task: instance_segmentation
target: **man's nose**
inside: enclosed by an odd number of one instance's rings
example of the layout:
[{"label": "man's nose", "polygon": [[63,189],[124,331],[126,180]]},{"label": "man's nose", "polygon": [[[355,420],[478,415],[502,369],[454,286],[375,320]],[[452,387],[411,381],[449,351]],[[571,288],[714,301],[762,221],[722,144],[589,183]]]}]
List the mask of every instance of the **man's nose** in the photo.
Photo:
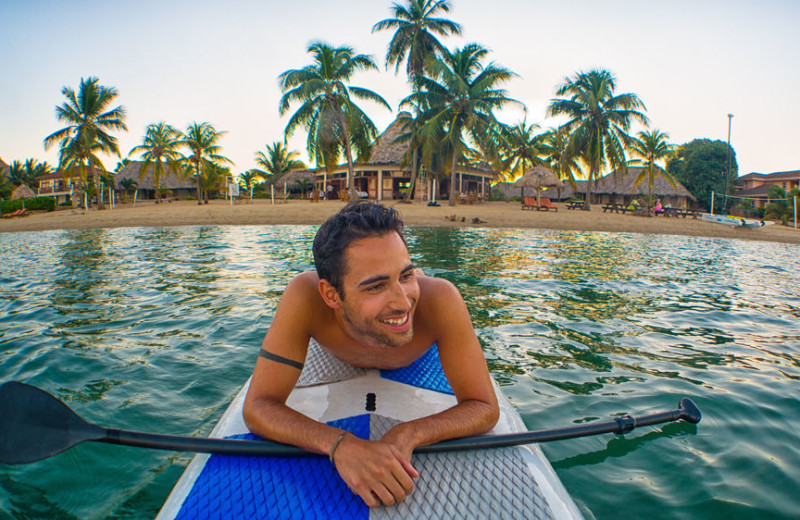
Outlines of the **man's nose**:
[{"label": "man's nose", "polygon": [[391,297],[390,303],[394,308],[405,311],[410,309],[412,302],[409,293],[410,289],[407,284],[403,284],[398,281],[392,284]]}]

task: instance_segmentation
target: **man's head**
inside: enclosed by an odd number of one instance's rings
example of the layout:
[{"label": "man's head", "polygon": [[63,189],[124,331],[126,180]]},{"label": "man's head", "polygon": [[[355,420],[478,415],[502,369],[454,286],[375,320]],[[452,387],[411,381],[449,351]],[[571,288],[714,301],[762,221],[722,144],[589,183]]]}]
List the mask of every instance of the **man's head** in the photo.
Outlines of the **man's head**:
[{"label": "man's head", "polygon": [[324,223],[318,230],[313,243],[313,253],[316,270],[320,279],[327,280],[344,299],[342,280],[347,271],[345,250],[353,241],[364,238],[381,236],[394,231],[405,241],[403,234],[403,223],[396,211],[376,203],[367,201],[355,201],[348,204]]}]

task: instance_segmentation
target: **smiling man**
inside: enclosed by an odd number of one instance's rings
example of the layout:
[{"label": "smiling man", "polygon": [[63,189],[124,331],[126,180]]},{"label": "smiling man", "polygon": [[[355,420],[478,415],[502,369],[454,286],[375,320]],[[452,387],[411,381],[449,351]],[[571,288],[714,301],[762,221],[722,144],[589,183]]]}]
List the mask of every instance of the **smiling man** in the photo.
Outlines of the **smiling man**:
[{"label": "smiling man", "polygon": [[[413,489],[413,479],[419,476],[410,459],[414,448],[452,438],[480,434],[492,429],[498,418],[498,407],[487,366],[463,299],[457,289],[448,281],[423,275],[411,262],[403,234],[403,225],[396,211],[375,203],[359,201],[347,205],[321,225],[314,240],[313,249],[316,272],[301,273],[288,284],[263,342],[244,407],[244,418],[251,431],[264,437],[330,456],[341,478],[368,506],[391,505],[404,500]],[[440,413],[395,426],[378,441],[365,440],[302,415],[285,404],[300,375],[311,338],[335,358],[356,367],[391,369],[410,365],[436,342],[444,371],[458,404]]]}]

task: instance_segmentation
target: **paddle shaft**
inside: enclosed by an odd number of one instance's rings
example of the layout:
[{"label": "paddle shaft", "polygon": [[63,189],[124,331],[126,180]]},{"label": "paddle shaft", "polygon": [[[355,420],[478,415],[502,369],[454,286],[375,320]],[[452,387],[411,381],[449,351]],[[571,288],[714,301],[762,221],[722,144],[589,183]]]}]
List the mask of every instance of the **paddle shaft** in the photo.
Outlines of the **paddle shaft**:
[{"label": "paddle shaft", "polygon": [[[680,408],[636,417],[627,416],[619,417],[611,421],[573,426],[562,428],[507,434],[460,438],[416,448],[415,453],[445,452],[504,447],[527,444],[549,442],[609,433],[625,434],[638,427],[683,420],[693,423],[699,422],[701,417],[700,411],[691,400],[685,398],[680,401]],[[266,441],[174,436],[113,429],[107,429],[105,437],[96,441],[115,444],[169,450],[234,455],[259,456],[313,456],[317,454],[292,446]]]},{"label": "paddle shaft", "polygon": [[[165,435],[106,428],[85,421],[66,405],[41,389],[17,381],[0,384],[0,462],[7,464],[23,464],[45,459],[83,442],[89,441],[166,450],[254,456],[310,456],[315,454],[292,446],[261,440],[243,440]],[[417,453],[453,451],[490,448],[567,439],[607,433],[625,434],[637,427],[681,420],[696,423],[701,420],[701,413],[690,399],[681,399],[678,409],[637,417],[623,416],[607,422],[586,424],[557,429],[456,439],[415,449]]]}]

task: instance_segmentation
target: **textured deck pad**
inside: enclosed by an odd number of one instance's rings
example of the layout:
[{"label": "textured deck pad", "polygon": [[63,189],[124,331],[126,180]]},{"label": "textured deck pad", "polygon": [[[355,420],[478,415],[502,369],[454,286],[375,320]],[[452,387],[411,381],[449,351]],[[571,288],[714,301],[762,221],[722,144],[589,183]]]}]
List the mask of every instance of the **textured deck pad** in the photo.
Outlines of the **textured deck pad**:
[{"label": "textured deck pad", "polygon": [[[366,519],[517,518],[552,519],[553,515],[544,501],[520,448],[499,449],[417,455],[412,462],[421,475],[415,482],[415,490],[404,503],[391,507],[368,508],[346,486],[325,457],[262,457],[210,456],[175,518],[186,519],[269,519],[310,518],[328,519],[345,518],[349,520]],[[381,371],[381,378],[447,394],[453,393],[442,370],[436,345],[410,366],[399,370]],[[361,376],[365,371],[348,366],[332,357],[312,342],[301,380],[306,385],[315,385]],[[347,430],[362,438],[378,439],[399,421],[373,412],[329,422],[333,426]],[[251,433],[229,437],[258,439]]]}]

